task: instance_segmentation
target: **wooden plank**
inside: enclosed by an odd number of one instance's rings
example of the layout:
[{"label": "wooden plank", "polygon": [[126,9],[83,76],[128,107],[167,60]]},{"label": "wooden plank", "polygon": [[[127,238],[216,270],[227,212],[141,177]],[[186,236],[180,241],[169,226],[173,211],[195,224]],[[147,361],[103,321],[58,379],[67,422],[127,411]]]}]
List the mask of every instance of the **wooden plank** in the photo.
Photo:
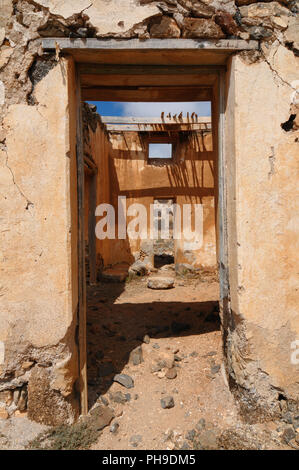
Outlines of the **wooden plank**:
[{"label": "wooden plank", "polygon": [[103,101],[138,102],[149,102],[153,101],[164,102],[189,101],[210,101],[212,97],[212,92],[210,87],[206,88],[202,87],[166,87],[134,87],[130,88],[112,87],[92,87],[90,88],[82,87],[82,99],[85,100]]},{"label": "wooden plank", "polygon": [[189,65],[185,66],[167,65],[128,65],[120,64],[118,65],[108,64],[81,63],[77,65],[81,75],[133,75],[182,75],[213,74],[217,73],[219,70],[226,69],[226,67],[222,65]]},{"label": "wooden plank", "polygon": [[[111,124],[115,123],[134,124],[169,124],[192,123],[190,124],[199,123],[211,123],[211,117],[207,116],[206,117],[202,116],[197,116],[191,117],[190,113],[189,119],[185,116],[179,119],[174,117],[168,118],[165,112],[165,116],[163,119],[160,117],[148,117],[114,116],[101,116],[101,120],[103,123],[107,123]],[[167,105],[165,105],[165,111],[167,110]]]},{"label": "wooden plank", "polygon": [[79,363],[80,402],[81,414],[86,415],[88,412],[87,367],[86,336],[86,290],[85,267],[85,250],[84,227],[84,153],[83,148],[82,113],[81,90],[80,75],[76,70],[76,100],[77,114],[76,137],[77,178],[78,215],[78,307]]},{"label": "wooden plank", "polygon": [[216,80],[216,74],[212,73],[182,74],[175,75],[175,67],[172,74],[133,74],[119,74],[115,73],[111,74],[96,74],[98,73],[81,74],[81,82],[83,87],[104,86],[112,87],[113,86],[131,87],[136,86],[176,86],[213,86]]},{"label": "wooden plank", "polygon": [[88,226],[88,232],[89,254],[90,283],[91,285],[95,285],[97,280],[96,263],[96,239],[95,230],[96,220],[95,216],[97,197],[97,174],[98,173],[94,172],[90,179],[89,194],[89,203]]},{"label": "wooden plank", "polygon": [[106,124],[107,131],[123,131],[128,132],[126,131],[143,132],[171,132],[188,131],[211,130],[211,123],[191,124],[182,124],[178,123],[176,124]]},{"label": "wooden plank", "polygon": [[226,51],[249,50],[255,50],[259,48],[259,42],[254,40],[247,41],[239,39],[222,39],[218,40],[196,39],[150,39],[142,41],[138,39],[122,39],[74,38],[59,38],[46,38],[42,39],[42,46],[44,50],[55,50],[57,43],[61,50],[86,49],[92,49],[97,51],[110,49],[119,50],[128,50],[132,49],[147,50],[161,50],[172,49],[183,50],[187,49],[196,50],[217,50]]}]

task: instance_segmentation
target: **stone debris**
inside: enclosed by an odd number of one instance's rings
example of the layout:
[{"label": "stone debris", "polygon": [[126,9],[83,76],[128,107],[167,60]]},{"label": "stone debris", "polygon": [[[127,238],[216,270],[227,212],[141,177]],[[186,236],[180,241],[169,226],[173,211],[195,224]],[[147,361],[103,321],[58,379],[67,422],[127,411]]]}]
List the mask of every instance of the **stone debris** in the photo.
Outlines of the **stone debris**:
[{"label": "stone debris", "polygon": [[142,436],[140,435],[135,435],[131,436],[130,440],[130,444],[134,447],[138,447],[138,446],[142,441]]},{"label": "stone debris", "polygon": [[85,417],[82,418],[87,421],[87,422],[98,430],[98,431],[103,429],[110,424],[110,423],[114,417],[114,413],[113,412],[109,407],[105,407],[101,405],[97,405],[88,413],[90,414]]},{"label": "stone debris", "polygon": [[114,421],[110,427],[110,431],[112,434],[116,434],[119,428],[119,423],[115,421],[115,423]]},{"label": "stone debris", "polygon": [[171,379],[175,379],[177,376],[177,371],[175,367],[171,367],[173,368],[167,369],[166,374],[165,373],[166,378]]},{"label": "stone debris", "polygon": [[148,280],[147,284],[148,288],[153,289],[161,289],[161,290],[165,289],[169,289],[174,287],[174,278],[170,277],[164,277],[161,276],[157,277],[150,277]]},{"label": "stone debris", "polygon": [[113,379],[115,383],[116,382],[117,382],[125,387],[129,389],[134,387],[134,383],[133,378],[126,374],[116,374]]},{"label": "stone debris", "polygon": [[143,361],[142,349],[141,346],[137,346],[133,351],[132,350],[130,354],[129,361],[134,365],[138,365],[142,363]]},{"label": "stone debris", "polygon": [[161,407],[164,409],[169,409],[174,407],[175,405],[174,400],[172,396],[165,396],[167,397],[163,397],[160,401],[161,403]]}]

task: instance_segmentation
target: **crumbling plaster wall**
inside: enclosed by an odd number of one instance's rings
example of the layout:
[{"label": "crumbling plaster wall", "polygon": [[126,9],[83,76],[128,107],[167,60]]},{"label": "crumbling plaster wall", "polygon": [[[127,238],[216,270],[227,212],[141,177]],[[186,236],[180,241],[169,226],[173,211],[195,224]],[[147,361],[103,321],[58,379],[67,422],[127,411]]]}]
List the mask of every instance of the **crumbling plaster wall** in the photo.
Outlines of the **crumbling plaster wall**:
[{"label": "crumbling plaster wall", "polygon": [[[298,211],[299,194],[298,189],[298,127],[295,122],[288,132],[280,126],[287,121],[295,106],[299,67],[295,55],[278,42],[270,48],[262,47],[266,58],[249,65],[237,56],[232,59],[228,73],[227,125],[228,205],[228,229],[231,308],[227,346],[229,370],[236,384],[240,386],[239,393],[245,408],[250,409],[258,404],[258,413],[262,415],[266,413],[273,414],[279,412],[277,398],[287,397],[292,410],[299,397],[299,366],[291,361],[292,343],[299,338],[298,291],[298,232],[299,228]],[[248,90],[244,94],[244,83]]]},{"label": "crumbling plaster wall", "polygon": [[[229,371],[243,398],[247,394],[246,408],[262,404],[265,411],[276,409],[277,394],[298,402],[298,368],[290,364],[289,342],[299,336],[296,291],[296,264],[298,223],[295,219],[296,171],[295,154],[297,147],[295,133],[298,128],[298,77],[293,76],[295,57],[298,52],[298,1],[258,2],[254,0],[205,0],[192,2],[188,0],[129,0],[118,0],[69,1],[0,0],[0,145],[1,157],[2,251],[0,340],[1,406],[26,408],[26,404],[18,405],[20,395],[26,402],[27,384],[31,377],[28,405],[32,418],[49,423],[71,420],[76,413],[73,384],[76,379],[76,349],[74,345],[77,296],[76,282],[70,275],[70,267],[76,273],[76,231],[70,231],[70,217],[76,227],[75,189],[70,199],[69,185],[75,175],[73,139],[66,138],[66,132],[75,126],[64,118],[73,111],[65,105],[73,101],[66,92],[72,73],[66,72],[66,60],[43,53],[39,38],[62,36],[70,37],[165,38],[227,38],[258,39],[261,43],[261,50],[253,54],[239,54],[233,58],[229,74],[227,105],[232,114],[226,121],[235,123],[228,130],[236,157],[236,166],[228,162],[227,167],[233,177],[228,188],[229,207],[231,212],[229,231],[229,249],[232,314],[227,318],[226,343]],[[59,362],[62,373],[55,378],[54,371]],[[287,122],[288,133],[279,127],[282,122]],[[49,217],[52,223],[47,225],[43,217]],[[11,396],[11,389],[16,389],[16,397]],[[52,186],[52,177],[59,175]]]}]

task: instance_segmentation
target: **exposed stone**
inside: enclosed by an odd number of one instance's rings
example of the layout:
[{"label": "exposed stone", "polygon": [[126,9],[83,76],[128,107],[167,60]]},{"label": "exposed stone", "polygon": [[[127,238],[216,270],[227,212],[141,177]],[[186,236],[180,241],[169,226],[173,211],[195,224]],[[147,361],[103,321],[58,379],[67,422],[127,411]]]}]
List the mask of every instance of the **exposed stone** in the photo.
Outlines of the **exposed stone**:
[{"label": "exposed stone", "polygon": [[181,32],[175,20],[172,18],[165,16],[163,16],[158,23],[153,24],[150,29],[150,36],[153,38],[165,38],[169,37],[172,38],[176,38],[180,37]]},{"label": "exposed stone", "polygon": [[215,17],[215,21],[221,28],[224,33],[230,36],[236,36],[238,33],[238,28],[236,23],[231,14],[227,12],[221,11],[217,11]]},{"label": "exposed stone", "polygon": [[113,402],[118,403],[124,404],[125,403],[131,400],[131,395],[129,394],[124,394],[124,393],[120,391],[116,391],[118,392],[112,393],[110,394],[110,398]]},{"label": "exposed stone", "polygon": [[299,51],[299,18],[297,17],[295,18],[290,18],[288,27],[287,29],[284,33],[284,37],[285,41],[293,46],[293,48]]},{"label": "exposed stone", "polygon": [[175,405],[174,400],[172,396],[165,396],[167,397],[163,397],[160,401],[161,403],[161,407],[164,409],[169,409],[174,407]]},{"label": "exposed stone", "polygon": [[199,2],[192,2],[190,7],[193,16],[201,18],[211,18],[213,15],[215,11],[214,8]]},{"label": "exposed stone", "polygon": [[256,40],[260,40],[262,39],[271,37],[273,33],[270,29],[260,26],[255,26],[248,28],[248,30],[249,33],[251,38]]},{"label": "exposed stone", "polygon": [[34,362],[32,361],[27,361],[23,363],[22,364],[22,369],[27,370],[31,368],[34,364]]},{"label": "exposed stone", "polygon": [[169,289],[174,287],[174,278],[171,278],[159,276],[160,277],[151,277],[148,279],[147,286],[152,289]]},{"label": "exposed stone", "polygon": [[171,367],[173,368],[167,370],[165,376],[167,377],[165,378],[171,379],[175,379],[177,376],[177,371],[175,367]]},{"label": "exposed stone", "polygon": [[97,431],[99,431],[103,429],[110,424],[110,423],[114,417],[114,414],[112,410],[108,407],[104,407],[100,405],[98,405],[90,411],[90,414],[86,418],[89,424],[93,426]]},{"label": "exposed stone", "polygon": [[150,339],[149,335],[145,335],[143,339],[143,341],[145,344],[149,344],[150,343]]},{"label": "exposed stone", "polygon": [[183,35],[181,35],[185,38],[210,38],[217,39],[224,38],[225,35],[219,25],[217,25],[214,21],[206,19],[196,18],[185,18],[184,22]]},{"label": "exposed stone", "polygon": [[137,346],[132,352],[131,350],[129,361],[134,365],[138,365],[142,363],[143,361],[142,349],[141,346]]},{"label": "exposed stone", "polygon": [[116,434],[119,428],[119,423],[115,421],[115,423],[114,421],[110,427],[110,431],[112,434]]},{"label": "exposed stone", "polygon": [[142,441],[142,436],[140,435],[135,435],[131,436],[130,440],[130,444],[134,447],[138,447],[138,446]]},{"label": "exposed stone", "polygon": [[283,432],[282,435],[282,439],[287,443],[296,437],[296,434],[292,426],[288,426]]},{"label": "exposed stone", "polygon": [[189,430],[186,435],[186,439],[188,440],[193,441],[196,435],[196,431],[193,429],[191,430]]},{"label": "exposed stone", "polygon": [[40,423],[46,423],[53,426],[67,423],[71,424],[74,420],[78,412],[76,403],[69,395],[66,399],[58,392],[50,387],[50,370],[47,368],[35,366],[31,373],[28,388],[28,400],[27,405],[29,418]]},{"label": "exposed stone", "polygon": [[134,382],[133,380],[129,375],[125,374],[119,374],[115,375],[113,380],[118,383],[129,389],[134,387]]}]

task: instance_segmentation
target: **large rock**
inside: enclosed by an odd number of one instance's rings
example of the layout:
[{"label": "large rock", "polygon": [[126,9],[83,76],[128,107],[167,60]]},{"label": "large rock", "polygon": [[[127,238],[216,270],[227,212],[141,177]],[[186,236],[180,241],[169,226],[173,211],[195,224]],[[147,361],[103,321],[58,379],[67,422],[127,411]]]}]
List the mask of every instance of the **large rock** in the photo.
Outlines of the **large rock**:
[{"label": "large rock", "polygon": [[118,383],[129,389],[134,387],[134,382],[132,378],[129,375],[125,374],[116,374],[113,380]]},{"label": "large rock", "polygon": [[166,289],[173,288],[174,286],[174,278],[168,277],[152,277],[148,279],[148,281],[147,286],[152,289]]},{"label": "large rock", "polygon": [[184,22],[183,35],[184,38],[199,38],[216,39],[225,38],[225,35],[219,25],[216,24],[213,20],[198,18],[185,18]]},{"label": "large rock", "polygon": [[163,16],[159,22],[160,23],[153,24],[150,29],[150,36],[153,38],[179,38],[181,33],[179,28],[175,20],[172,18],[165,16]]},{"label": "large rock", "polygon": [[87,418],[88,423],[92,425],[98,431],[102,430],[103,429],[110,424],[110,423],[114,417],[113,411],[108,407],[102,406],[103,405],[98,405],[93,409],[91,410],[89,415]]}]

